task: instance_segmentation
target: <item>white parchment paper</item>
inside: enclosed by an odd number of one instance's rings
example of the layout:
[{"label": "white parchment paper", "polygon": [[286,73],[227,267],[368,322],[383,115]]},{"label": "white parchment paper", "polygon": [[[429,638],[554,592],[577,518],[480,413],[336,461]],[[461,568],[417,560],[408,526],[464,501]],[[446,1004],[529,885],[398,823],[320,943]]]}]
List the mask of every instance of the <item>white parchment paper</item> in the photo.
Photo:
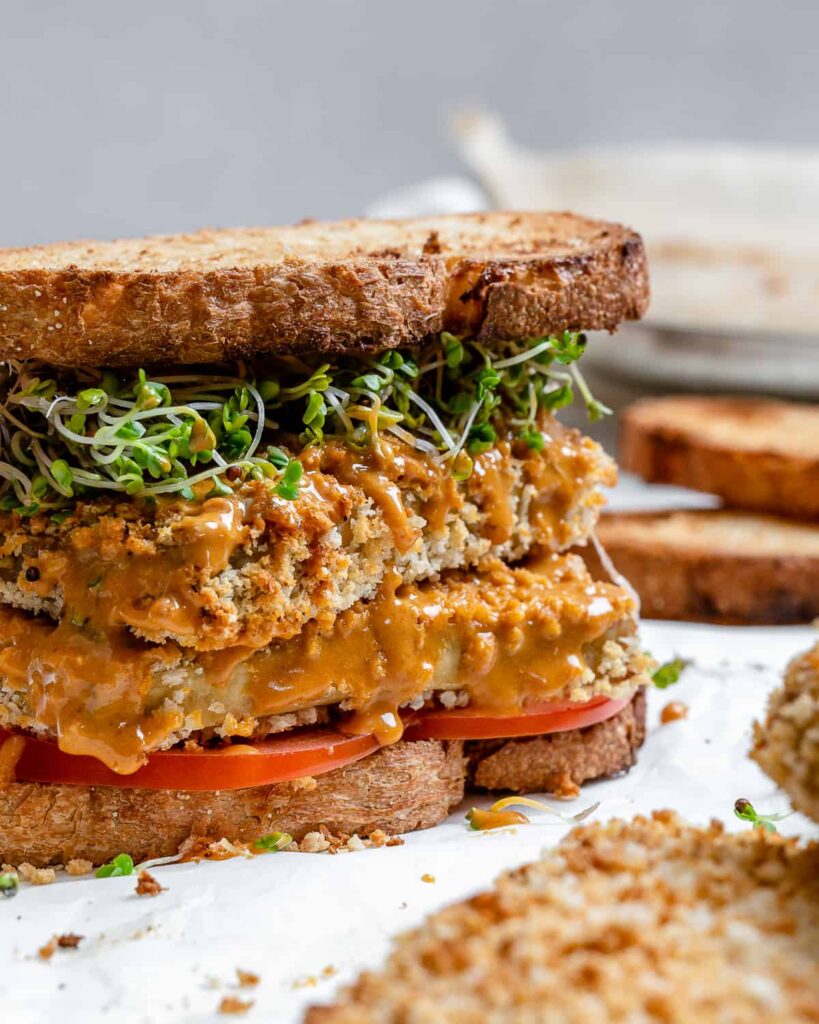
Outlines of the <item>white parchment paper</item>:
[{"label": "white parchment paper", "polygon": [[[184,1024],[231,1019],[215,1013],[223,994],[256,1000],[243,1021],[291,1022],[299,1020],[305,1005],[330,999],[336,986],[350,980],[362,967],[379,964],[394,934],[420,922],[426,913],[488,885],[499,871],[534,859],[568,830],[559,820],[532,813],[532,824],[499,833],[468,832],[463,815],[472,802],[488,806],[489,800],[470,800],[438,828],[408,836],[404,846],[335,855],[277,854],[246,860],[171,866],[153,872],[168,890],[154,899],[134,895],[135,879],[65,879],[47,887],[24,887],[15,899],[0,902],[0,958],[4,966],[0,1019],[6,1024],[121,1022],[125,1024]],[[674,688],[650,694],[648,738],[637,766],[621,779],[588,785],[578,800],[556,806],[577,811],[598,800],[597,820],[671,806],[696,823],[717,817],[730,828],[750,828],[732,817],[733,801],[743,795],[766,813],[788,809],[787,798],[747,759],[751,721],[762,713],[767,696],[791,656],[808,647],[816,635],[810,628],[732,628],[644,622],[645,644],[659,659],[681,654],[696,661]],[[38,959],[37,951],[54,933],[75,932],[85,937],[78,950],[58,950],[49,962]],[[657,724],[661,707],[672,698],[690,706],[689,718],[665,726]],[[819,829],[795,814],[779,825],[784,834],[818,835]],[[236,967],[257,972],[262,980],[256,989],[234,990]]]}]

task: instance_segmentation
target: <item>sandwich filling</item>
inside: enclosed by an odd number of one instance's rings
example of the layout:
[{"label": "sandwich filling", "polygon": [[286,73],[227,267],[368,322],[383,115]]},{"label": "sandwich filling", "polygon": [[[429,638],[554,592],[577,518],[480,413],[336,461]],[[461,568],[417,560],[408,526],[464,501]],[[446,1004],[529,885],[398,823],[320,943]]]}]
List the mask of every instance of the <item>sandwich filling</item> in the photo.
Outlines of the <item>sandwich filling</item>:
[{"label": "sandwich filling", "polygon": [[501,344],[490,354],[480,343],[443,334],[424,348],[317,364],[287,357],[262,367],[163,375],[66,372],[9,364],[0,411],[0,510],[0,725],[55,739],[66,753],[93,756],[120,774],[136,772],[150,753],[185,742],[199,745],[252,740],[298,725],[326,722],[352,733],[374,733],[382,744],[400,739],[405,715],[432,703],[509,716],[540,702],[629,696],[644,679],[646,663],[635,638],[633,599],[620,586],[593,582],[579,558],[559,553],[589,537],[602,501],[599,485],[614,483],[614,466],[595,443],[557,424],[552,414],[579,390],[592,418],[601,412],[576,367],[586,339],[570,335]]}]

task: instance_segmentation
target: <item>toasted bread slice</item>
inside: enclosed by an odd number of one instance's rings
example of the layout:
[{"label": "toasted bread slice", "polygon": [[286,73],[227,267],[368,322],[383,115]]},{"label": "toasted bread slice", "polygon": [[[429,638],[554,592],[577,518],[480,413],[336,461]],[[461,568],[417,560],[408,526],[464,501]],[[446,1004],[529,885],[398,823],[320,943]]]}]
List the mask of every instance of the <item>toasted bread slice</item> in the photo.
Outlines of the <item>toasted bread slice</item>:
[{"label": "toasted bread slice", "polygon": [[490,1024],[644,1022],[724,1024],[808,1024],[819,1015],[819,843],[806,845],[755,830],[728,835],[717,822],[706,828],[689,827],[670,811],[657,811],[652,817],[579,827],[542,860],[501,876],[493,888],[432,915],[420,928],[401,937],[384,968],[363,974],[332,1006],[311,1008],[306,1024],[384,1024],[403,1020],[415,1024]]},{"label": "toasted bread slice", "polygon": [[298,839],[324,825],[332,834],[398,833],[431,827],[443,820],[462,798],[467,777],[479,787],[503,790],[546,790],[573,796],[583,781],[628,771],[644,738],[645,698],[641,689],[616,717],[581,730],[534,738],[469,743],[468,764],[461,741],[407,740],[385,747],[362,760],[312,779],[239,790],[185,792],[97,786],[43,784],[20,782],[0,786],[0,863],[63,864],[73,858],[102,863],[125,850],[136,860],[173,855],[189,837],[251,843],[260,836],[281,829]]},{"label": "toasted bread slice", "polygon": [[572,329],[614,329],[622,320],[638,318],[646,309],[649,284],[641,236],[626,228],[565,213],[489,213],[400,221],[305,222],[291,227],[257,228],[106,242],[84,241],[0,252],[0,358],[34,359],[65,366],[203,363],[273,354],[378,349],[410,344],[444,328],[485,338],[523,338]]},{"label": "toasted bread slice", "polygon": [[809,651],[793,660],[787,670],[783,686],[772,693],[764,723],[755,723],[752,757],[774,781],[788,793],[795,807],[819,823],[819,643]]},{"label": "toasted bread slice", "polygon": [[667,512],[608,514],[598,524],[597,535],[618,570],[631,582],[641,597],[643,616],[649,618],[770,624],[808,622],[819,615],[819,526],[762,515],[721,510],[703,509]]},{"label": "toasted bread slice", "polygon": [[719,495],[732,507],[810,518],[819,518],[819,406],[753,398],[678,396],[640,400],[624,412],[620,425],[619,460],[622,468],[635,473],[650,482],[674,484]]},{"label": "toasted bread slice", "polygon": [[645,740],[646,693],[641,687],[626,707],[614,717],[586,728],[527,738],[469,741],[465,745],[468,768],[468,786],[480,789],[520,792],[549,792],[561,797],[578,796],[580,786],[588,781],[617,775],[629,770],[636,762],[636,753]]},{"label": "toasted bread slice", "polygon": [[13,864],[28,862],[38,867],[80,858],[101,864],[124,850],[136,860],[175,855],[182,844],[192,836],[252,843],[261,836],[280,829],[299,839],[323,825],[333,833],[403,832],[430,827],[443,820],[464,795],[464,765],[461,743],[423,740],[390,745],[362,760],[314,778],[240,790],[193,792],[19,782],[0,787],[0,861]]}]

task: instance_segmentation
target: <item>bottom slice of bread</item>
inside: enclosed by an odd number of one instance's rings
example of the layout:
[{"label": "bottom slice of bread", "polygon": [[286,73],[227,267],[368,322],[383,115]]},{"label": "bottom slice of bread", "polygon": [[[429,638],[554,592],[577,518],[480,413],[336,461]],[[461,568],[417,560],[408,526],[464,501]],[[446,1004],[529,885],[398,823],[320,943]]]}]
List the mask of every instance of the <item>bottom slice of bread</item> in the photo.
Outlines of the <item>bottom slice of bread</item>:
[{"label": "bottom slice of bread", "polygon": [[261,836],[280,829],[299,839],[323,825],[333,833],[368,834],[377,829],[393,834],[431,827],[442,821],[464,796],[462,743],[428,740],[393,744],[359,761],[315,778],[246,789],[198,792],[30,783],[16,783],[0,788],[0,860],[15,865],[26,861],[36,866],[65,863],[74,857],[100,864],[125,851],[136,861],[174,855],[190,836],[252,843]]},{"label": "bottom slice of bread", "polygon": [[646,693],[641,687],[628,705],[614,717],[586,728],[527,738],[470,741],[465,744],[469,785],[481,789],[521,792],[548,792],[567,797],[577,795],[578,787],[585,782],[626,772],[635,764],[637,751],[645,739]]}]

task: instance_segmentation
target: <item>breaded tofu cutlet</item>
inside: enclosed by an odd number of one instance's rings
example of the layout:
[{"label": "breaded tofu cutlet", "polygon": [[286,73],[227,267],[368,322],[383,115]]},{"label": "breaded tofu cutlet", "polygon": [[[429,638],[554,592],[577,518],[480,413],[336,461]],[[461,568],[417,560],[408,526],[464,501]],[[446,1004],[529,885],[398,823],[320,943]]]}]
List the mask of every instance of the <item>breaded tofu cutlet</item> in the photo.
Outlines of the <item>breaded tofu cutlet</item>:
[{"label": "breaded tofu cutlet", "polygon": [[536,451],[520,443],[502,443],[477,458],[474,472],[464,481],[455,481],[447,468],[397,442],[382,440],[378,452],[352,454],[337,442],[301,452],[304,474],[296,500],[283,499],[259,481],[249,481],[231,495],[195,501],[128,501],[101,498],[80,503],[68,519],[0,515],[0,602],[58,619],[66,617],[107,629],[125,628],[152,642],[170,641],[200,651],[239,646],[261,647],[294,636],[312,619],[328,627],[338,613],[374,595],[388,573],[396,572],[405,583],[432,577],[445,570],[473,567],[486,557],[517,561],[532,550],[560,551],[588,537],[603,501],[600,487],[615,483],[614,464],[598,445],[552,420],[543,424],[546,444]]},{"label": "breaded tofu cutlet", "polygon": [[783,686],[772,692],[764,722],[755,724],[752,757],[773,780],[787,792],[795,808],[819,823],[819,643],[810,650],[794,659],[787,668]]},{"label": "breaded tofu cutlet", "polygon": [[672,812],[657,811],[651,817],[579,827],[542,860],[502,876],[492,889],[434,914],[417,929],[401,937],[384,968],[366,973],[331,1006],[310,1009],[305,1024],[534,1024],[631,1024],[659,1021],[670,1024],[808,1024],[819,1019],[819,846],[756,831],[727,835],[717,822],[705,829],[686,825]]}]

